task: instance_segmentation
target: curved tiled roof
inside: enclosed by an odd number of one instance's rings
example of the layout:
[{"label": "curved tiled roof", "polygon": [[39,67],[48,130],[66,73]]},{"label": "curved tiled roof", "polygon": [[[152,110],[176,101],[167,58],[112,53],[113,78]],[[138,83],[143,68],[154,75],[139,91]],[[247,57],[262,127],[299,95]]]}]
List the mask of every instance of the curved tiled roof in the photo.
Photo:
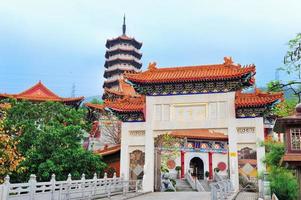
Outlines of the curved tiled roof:
[{"label": "curved tiled roof", "polygon": [[272,104],[279,100],[283,99],[283,93],[280,92],[274,93],[263,92],[258,89],[256,89],[254,93],[243,93],[240,91],[236,92],[235,99],[235,106],[236,108],[245,107],[254,107],[261,106],[269,104]]},{"label": "curved tiled roof", "polygon": [[60,97],[47,88],[40,80],[39,82],[30,88],[18,94],[0,94],[0,98],[12,98],[28,100],[35,101],[52,101],[70,103],[78,103],[80,102],[85,98],[83,97],[66,98]]},{"label": "curved tiled roof", "polygon": [[105,107],[120,112],[143,112],[145,105],[145,96],[138,97],[136,98],[128,96],[126,96],[122,99],[114,100],[115,101],[105,100]]},{"label": "curved tiled roof", "polygon": [[170,134],[173,136],[177,137],[181,137],[181,138],[185,137],[193,139],[202,139],[219,140],[228,140],[228,136],[222,133],[209,130],[210,129],[194,129],[192,130],[180,130],[172,131]]},{"label": "curved tiled roof", "polygon": [[125,76],[129,81],[140,83],[168,83],[179,82],[202,81],[214,81],[232,79],[241,78],[241,77],[249,74],[251,75],[255,74],[255,65],[250,65],[245,67],[241,67],[241,65],[233,63],[231,58],[224,58],[225,62],[223,64],[203,65],[191,66],[179,67],[157,68],[155,65],[157,64],[150,64],[148,70],[140,73],[126,73]]},{"label": "curved tiled roof", "polygon": [[87,107],[98,110],[103,111],[105,107],[104,104],[100,104],[88,103],[83,104]]},{"label": "curved tiled roof", "polygon": [[106,147],[103,149],[95,151],[95,153],[100,154],[102,156],[110,155],[118,152],[121,150],[121,146],[120,145],[116,145],[111,147]]}]

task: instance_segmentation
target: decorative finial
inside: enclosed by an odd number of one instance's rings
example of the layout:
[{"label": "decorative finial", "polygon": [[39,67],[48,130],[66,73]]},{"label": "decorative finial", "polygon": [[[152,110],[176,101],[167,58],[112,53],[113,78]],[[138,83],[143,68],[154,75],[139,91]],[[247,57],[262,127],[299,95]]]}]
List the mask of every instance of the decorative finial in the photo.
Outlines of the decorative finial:
[{"label": "decorative finial", "polygon": [[233,64],[233,62],[232,57],[227,57],[229,56],[225,57],[224,58],[224,63],[225,65],[229,65]]},{"label": "decorative finial", "polygon": [[126,33],[126,28],[125,19],[125,15],[124,13],[123,22],[123,27],[122,25],[123,35],[127,34]]},{"label": "decorative finial", "polygon": [[156,62],[150,62],[148,66],[148,70],[156,70],[157,69],[156,64]]}]

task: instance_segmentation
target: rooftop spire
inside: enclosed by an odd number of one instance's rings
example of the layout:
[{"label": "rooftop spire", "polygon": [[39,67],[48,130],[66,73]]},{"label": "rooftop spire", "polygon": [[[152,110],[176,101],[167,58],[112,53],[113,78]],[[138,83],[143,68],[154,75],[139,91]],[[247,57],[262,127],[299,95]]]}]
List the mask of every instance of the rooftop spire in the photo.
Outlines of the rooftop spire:
[{"label": "rooftop spire", "polygon": [[126,31],[125,16],[125,13],[123,19],[123,24],[122,28],[123,32],[123,35],[125,35]]}]

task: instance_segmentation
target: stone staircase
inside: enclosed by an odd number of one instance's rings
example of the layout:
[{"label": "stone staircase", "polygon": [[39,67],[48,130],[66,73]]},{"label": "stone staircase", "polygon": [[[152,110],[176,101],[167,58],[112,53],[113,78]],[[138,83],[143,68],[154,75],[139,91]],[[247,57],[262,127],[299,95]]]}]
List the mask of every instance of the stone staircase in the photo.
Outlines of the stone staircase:
[{"label": "stone staircase", "polygon": [[187,179],[176,179],[176,191],[180,191],[179,192],[183,191],[187,192],[185,191],[195,191],[186,180]]},{"label": "stone staircase", "polygon": [[199,181],[203,187],[206,192],[210,192],[210,187],[208,181],[204,180],[199,180]]}]

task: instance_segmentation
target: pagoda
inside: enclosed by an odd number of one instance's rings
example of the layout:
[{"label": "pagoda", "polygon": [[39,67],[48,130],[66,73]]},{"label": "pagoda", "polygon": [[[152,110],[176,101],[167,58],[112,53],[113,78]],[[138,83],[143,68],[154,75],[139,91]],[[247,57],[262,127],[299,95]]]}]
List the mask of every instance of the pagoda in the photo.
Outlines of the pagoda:
[{"label": "pagoda", "polygon": [[107,50],[105,54],[106,60],[104,66],[106,68],[104,74],[105,82],[104,80],[103,88],[107,88],[112,89],[119,90],[119,80],[123,75],[124,72],[138,72],[142,66],[142,64],[140,61],[142,55],[139,50],[143,44],[134,38],[132,38],[126,35],[126,30],[125,17],[124,15],[123,22],[122,31],[122,35],[116,38],[110,39],[107,40],[106,45]]},{"label": "pagoda", "polygon": [[13,98],[19,100],[26,100],[34,102],[43,102],[48,101],[61,102],[67,105],[69,105],[77,108],[80,104],[83,101],[84,97],[79,97],[67,98],[61,97],[57,95],[49,89],[40,81],[38,83],[26,90],[20,93],[16,94],[14,94],[0,93],[0,99]]}]

